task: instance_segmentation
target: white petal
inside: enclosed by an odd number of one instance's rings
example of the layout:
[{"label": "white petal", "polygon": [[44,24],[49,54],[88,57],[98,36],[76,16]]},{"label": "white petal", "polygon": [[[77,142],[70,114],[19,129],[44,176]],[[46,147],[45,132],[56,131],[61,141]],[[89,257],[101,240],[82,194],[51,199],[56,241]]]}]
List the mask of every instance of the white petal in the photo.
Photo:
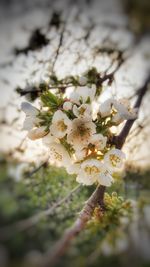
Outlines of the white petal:
[{"label": "white petal", "polygon": [[123,98],[123,99],[118,100],[114,101],[114,106],[117,111],[122,119],[126,120],[130,120],[138,118],[137,117],[138,109],[134,108],[132,108],[131,109],[130,104],[128,100]]},{"label": "white petal", "polygon": [[114,100],[112,99],[114,98],[111,98],[107,100],[101,104],[99,108],[99,112],[102,118],[105,117],[112,115],[111,114],[111,108]]},{"label": "white petal", "polygon": [[81,149],[83,150],[76,150],[75,153],[75,157],[77,161],[83,160],[86,156],[87,152],[87,150],[85,149]]},{"label": "white petal", "polygon": [[76,104],[80,104],[80,100],[79,102],[80,98],[80,95],[78,93],[74,92],[72,92],[69,97],[70,101]]},{"label": "white petal", "polygon": [[78,107],[75,105],[73,107],[73,112],[76,117],[91,117],[91,106],[87,104],[82,104],[82,105]]},{"label": "white petal", "polygon": [[27,131],[31,130],[34,126],[34,118],[30,117],[26,117],[23,124],[23,130],[27,130]]},{"label": "white petal", "polygon": [[34,116],[38,115],[39,111],[38,109],[33,106],[29,103],[27,102],[23,102],[21,105],[21,109],[23,110],[26,115],[30,116]]},{"label": "white petal", "polygon": [[92,177],[85,175],[84,175],[81,171],[79,175],[78,173],[78,177],[77,175],[76,180],[77,182],[82,184],[85,185],[89,186],[93,184],[95,181]]},{"label": "white petal", "polygon": [[100,173],[98,181],[100,184],[104,186],[109,186],[107,187],[111,186],[111,185],[113,182],[114,181],[111,175],[107,172],[105,172],[107,173],[103,172],[101,173]]},{"label": "white petal", "polygon": [[55,124],[52,124],[50,127],[50,133],[55,137],[60,139],[64,137],[66,135],[66,131],[60,131]]},{"label": "white petal", "polygon": [[63,166],[64,167],[65,167],[71,164],[71,159],[66,149],[61,144],[55,143],[51,143],[50,146],[50,150],[49,148],[50,154],[49,153],[50,158],[49,159],[50,163],[55,165],[59,167]]},{"label": "white petal", "polygon": [[44,137],[48,132],[45,131],[45,127],[38,127],[40,128],[35,128],[30,131],[29,130],[28,137],[29,139],[34,140]]},{"label": "white petal", "polygon": [[70,101],[66,101],[65,103],[64,101],[63,108],[63,109],[67,111],[71,110],[73,105]]},{"label": "white petal", "polygon": [[78,174],[80,168],[80,164],[69,164],[66,168],[67,172],[72,175],[73,174]]},{"label": "white petal", "polygon": [[43,137],[42,141],[44,145],[48,147],[49,145],[50,147],[51,143],[55,143],[53,142],[59,143],[59,140],[53,136],[52,137],[51,133],[48,133],[47,135]]},{"label": "white petal", "polygon": [[68,120],[68,118],[67,115],[60,110],[58,110],[54,113],[52,121],[54,123],[62,119],[63,119],[67,118]]},{"label": "white petal", "polygon": [[94,147],[99,150],[103,150],[105,148],[107,141],[107,137],[106,137],[101,134],[96,134],[92,135],[90,143],[96,146]]},{"label": "white petal", "polygon": [[80,99],[81,99],[84,104],[88,99],[89,98],[91,102],[93,101],[95,96],[96,90],[96,89],[95,85],[92,85],[92,87],[83,86],[79,87],[77,87],[76,92],[80,97]]}]

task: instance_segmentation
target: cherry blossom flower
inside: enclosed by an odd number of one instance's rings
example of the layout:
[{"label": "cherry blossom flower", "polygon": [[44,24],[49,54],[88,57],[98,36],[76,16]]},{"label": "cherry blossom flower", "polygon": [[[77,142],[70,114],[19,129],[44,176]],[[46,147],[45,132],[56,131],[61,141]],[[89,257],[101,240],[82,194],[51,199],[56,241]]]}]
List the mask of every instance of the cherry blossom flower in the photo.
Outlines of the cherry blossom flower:
[{"label": "cherry blossom flower", "polygon": [[58,167],[66,167],[71,164],[71,159],[67,151],[64,147],[63,145],[62,145],[54,142],[50,144],[49,151],[49,157],[50,155],[49,160],[50,164],[56,165]]},{"label": "cherry blossom flower", "polygon": [[91,185],[96,182],[100,183],[102,185],[106,186],[110,186],[113,181],[113,179],[111,175],[105,166],[102,162],[96,159],[89,159],[85,161],[81,164],[81,167],[78,174],[77,179],[76,177],[77,182],[81,183],[85,185]]},{"label": "cherry blossom flower", "polygon": [[55,112],[53,116],[52,123],[50,127],[50,130],[51,134],[58,138],[63,138],[68,132],[69,126],[70,128],[71,123],[70,119],[67,116],[67,115],[60,110],[59,110]]},{"label": "cherry blossom flower", "polygon": [[92,107],[88,104],[83,104],[78,107],[75,105],[73,107],[73,112],[76,117],[91,117],[91,111],[92,113],[91,108]]},{"label": "cherry blossom flower", "polygon": [[99,150],[103,150],[105,148],[107,141],[107,137],[106,137],[101,134],[95,134],[93,135],[92,136],[90,142],[91,144],[95,146],[95,149]]},{"label": "cherry blossom flower", "polygon": [[88,145],[93,134],[96,133],[96,125],[90,119],[86,118],[75,118],[77,119],[73,119],[72,122],[70,129],[69,133],[68,131],[67,142],[70,144],[76,149],[74,150],[80,150]]},{"label": "cherry blossom flower", "polygon": [[81,164],[81,167],[77,176],[76,181],[85,185],[91,185],[96,182],[99,172],[99,161],[94,159],[90,159],[85,161]]},{"label": "cherry blossom flower", "polygon": [[37,126],[39,125],[40,119],[37,117],[39,113],[39,110],[33,106],[29,103],[27,102],[23,102],[21,106],[22,109],[26,115],[25,121],[24,122],[23,129],[28,131],[28,138],[32,140],[35,140],[43,137],[48,133],[43,126],[38,128]]},{"label": "cherry blossom flower", "polygon": [[111,149],[110,151],[106,153],[104,157],[104,161],[106,165],[110,170],[114,171],[118,169],[122,168],[124,159],[125,159],[125,155],[121,150],[117,149]]},{"label": "cherry blossom flower", "polygon": [[127,99],[123,98],[122,99],[116,100],[115,99],[113,104],[115,108],[117,111],[117,113],[115,117],[114,115],[113,121],[117,122],[121,120],[131,120],[137,118],[137,113],[138,109],[136,108],[131,108],[130,105],[129,101]]},{"label": "cherry blossom flower", "polygon": [[70,101],[74,102],[72,103],[80,104],[80,102],[82,103],[91,102],[93,101],[96,93],[96,86],[94,84],[90,87],[86,86],[78,86],[74,92],[72,92],[69,98],[70,98]]},{"label": "cherry blossom flower", "polygon": [[112,122],[113,122],[117,125],[121,123],[125,120],[131,120],[136,118],[137,116],[137,111],[139,111],[135,108],[132,109],[128,100],[124,98],[117,100],[110,98],[100,105],[99,109],[99,113],[101,116],[103,118],[111,115],[112,117]]}]

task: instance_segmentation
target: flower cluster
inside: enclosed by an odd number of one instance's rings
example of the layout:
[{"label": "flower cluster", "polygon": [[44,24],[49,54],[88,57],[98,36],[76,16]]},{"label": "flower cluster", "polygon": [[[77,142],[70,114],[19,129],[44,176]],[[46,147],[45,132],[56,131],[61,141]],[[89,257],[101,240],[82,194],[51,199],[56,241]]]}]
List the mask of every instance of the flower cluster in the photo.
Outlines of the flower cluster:
[{"label": "flower cluster", "polygon": [[[125,120],[134,119],[137,115],[137,110],[130,108],[129,102],[125,99],[109,99],[99,106],[95,117],[95,110],[93,110],[93,101],[97,100],[97,90],[95,84],[87,85],[80,84],[80,86],[76,86],[67,99],[62,93],[54,94],[48,90],[41,95],[41,110],[37,109],[27,102],[22,103],[22,110],[26,113],[26,118],[24,124],[24,129],[28,131],[28,137],[33,140],[41,138],[49,150],[49,158],[50,164],[54,164],[59,167],[64,166],[69,174],[76,174],[76,178],[77,182],[87,185],[91,185],[94,183],[98,183],[105,186],[110,186],[113,181],[113,176],[115,172],[122,168],[125,157],[124,153],[120,150],[115,148],[111,143],[112,137],[113,135],[110,128],[115,125],[116,126],[123,122]],[[79,78],[82,82],[84,79]]]}]

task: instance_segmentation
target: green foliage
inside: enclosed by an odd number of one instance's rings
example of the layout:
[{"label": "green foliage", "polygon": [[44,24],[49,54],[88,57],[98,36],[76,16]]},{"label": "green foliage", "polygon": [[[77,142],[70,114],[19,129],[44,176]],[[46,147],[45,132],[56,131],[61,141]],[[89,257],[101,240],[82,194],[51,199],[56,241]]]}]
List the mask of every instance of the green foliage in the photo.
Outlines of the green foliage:
[{"label": "green foliage", "polygon": [[96,222],[100,222],[101,223],[101,227],[107,228],[110,224],[111,221],[111,226],[109,227],[119,226],[121,217],[128,217],[131,215],[132,211],[132,207],[130,201],[125,201],[122,196],[118,196],[116,192],[113,192],[111,195],[107,193],[105,193],[104,201],[106,206],[106,212],[104,212],[104,214],[101,212],[100,207],[96,207],[94,213],[94,220],[96,220]]},{"label": "green foliage", "polygon": [[50,109],[50,111],[55,112],[62,104],[64,100],[59,97],[58,97],[51,92],[49,91],[46,92],[41,95],[41,100],[43,104],[45,107],[49,107]]},{"label": "green foliage", "polygon": [[46,129],[44,130],[48,131],[52,120],[53,115],[52,115],[50,111],[46,112],[43,112],[38,115],[39,120],[40,118],[40,124],[39,122],[40,126],[46,126]]}]

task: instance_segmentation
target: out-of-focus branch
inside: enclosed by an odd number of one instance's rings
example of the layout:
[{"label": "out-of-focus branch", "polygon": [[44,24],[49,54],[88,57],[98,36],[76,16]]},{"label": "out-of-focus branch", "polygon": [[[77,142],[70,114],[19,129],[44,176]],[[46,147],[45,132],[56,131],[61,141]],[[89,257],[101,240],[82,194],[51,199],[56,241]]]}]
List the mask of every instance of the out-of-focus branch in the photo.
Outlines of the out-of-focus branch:
[{"label": "out-of-focus branch", "polygon": [[[101,73],[98,74],[96,85],[99,87],[100,86],[104,83],[102,82],[108,81],[109,85],[110,84],[113,82],[115,73],[116,73],[123,63],[124,61],[124,57],[123,59],[122,54],[117,58],[118,62],[117,66],[112,72],[108,73],[107,74],[107,70],[104,72],[102,76],[101,77]],[[20,96],[24,96],[28,94],[34,94],[39,96],[41,93],[45,91],[45,87],[44,90],[42,86],[41,88],[39,84],[39,87],[33,87],[29,86],[25,89],[17,88],[16,90],[19,95],[20,93]],[[50,85],[46,87],[51,90],[56,89],[57,89],[61,92],[63,92],[68,88],[74,86],[74,84],[69,82],[70,83],[65,83],[67,82],[57,85]],[[55,65],[56,64],[53,64],[53,69]]]},{"label": "out-of-focus branch", "polygon": [[14,232],[14,231],[21,232],[26,230],[35,225],[43,218],[52,214],[53,214],[54,211],[63,204],[70,199],[71,199],[71,197],[81,189],[81,185],[78,185],[69,192],[69,194],[55,203],[48,209],[40,212],[26,219],[21,220],[12,225],[10,225],[0,229],[1,238],[0,239],[3,240],[3,239],[5,240],[9,238]]},{"label": "out-of-focus branch", "polygon": [[65,252],[68,248],[72,239],[79,233],[80,233],[83,228],[84,228],[86,224],[90,219],[92,215],[94,209],[98,202],[103,208],[104,202],[103,204],[103,200],[105,188],[104,186],[98,186],[86,203],[84,207],[80,213],[79,216],[75,222],[72,226],[72,227],[66,230],[62,238],[55,244],[54,248],[45,255],[42,265],[43,267],[54,266],[55,264],[58,260]]},{"label": "out-of-focus branch", "polygon": [[[86,224],[90,219],[93,213],[94,208],[99,204],[102,210],[104,211],[104,197],[105,187],[100,185],[96,189],[86,203],[72,227],[66,230],[62,238],[55,244],[54,248],[45,255],[44,260],[42,266],[46,267],[50,266],[54,266],[61,256],[65,253],[69,246],[73,238],[75,237],[85,228]],[[132,120],[127,121],[124,127],[119,135],[114,138],[113,143],[117,146],[115,147],[121,149],[125,142],[131,128],[133,124],[136,119]],[[149,76],[142,87],[139,91],[139,94],[136,102],[134,106],[134,107],[139,108],[140,108],[142,100],[148,89],[148,87],[150,80],[150,76]]]}]

